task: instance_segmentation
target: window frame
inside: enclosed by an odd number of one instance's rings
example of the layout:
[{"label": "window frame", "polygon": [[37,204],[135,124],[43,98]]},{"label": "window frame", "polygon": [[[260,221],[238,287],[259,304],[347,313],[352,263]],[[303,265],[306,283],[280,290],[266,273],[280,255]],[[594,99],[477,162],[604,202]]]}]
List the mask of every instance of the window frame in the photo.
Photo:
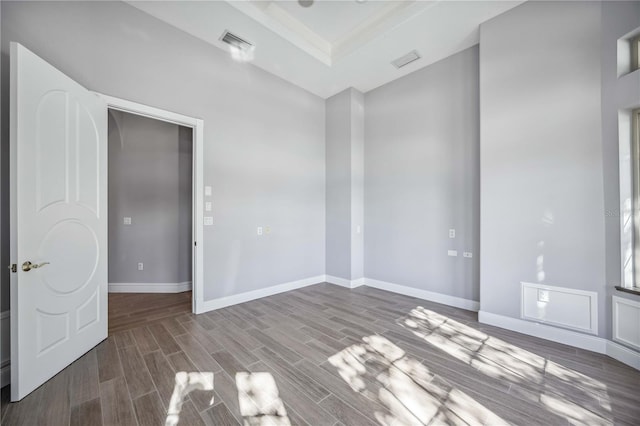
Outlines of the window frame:
[{"label": "window frame", "polygon": [[633,243],[632,247],[633,253],[633,282],[629,283],[625,282],[623,287],[628,290],[640,293],[640,108],[631,111],[631,135],[632,139],[631,146],[632,184],[632,201]]},{"label": "window frame", "polygon": [[630,46],[631,52],[630,50],[631,64],[631,72],[640,69],[640,34],[630,40]]}]

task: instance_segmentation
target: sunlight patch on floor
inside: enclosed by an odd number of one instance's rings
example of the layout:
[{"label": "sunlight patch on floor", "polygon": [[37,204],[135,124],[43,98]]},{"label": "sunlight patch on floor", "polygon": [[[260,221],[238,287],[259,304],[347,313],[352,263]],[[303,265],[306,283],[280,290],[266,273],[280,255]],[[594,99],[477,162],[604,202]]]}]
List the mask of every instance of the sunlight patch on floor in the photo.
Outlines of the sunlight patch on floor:
[{"label": "sunlight patch on floor", "polygon": [[363,343],[350,346],[330,357],[328,362],[335,367],[340,375],[351,388],[377,403],[380,409],[375,410],[374,416],[382,424],[387,425],[428,424],[432,422],[454,424],[485,424],[498,425],[508,423],[464,393],[453,387],[432,383],[434,375],[419,361],[409,356],[401,349],[383,336],[374,335],[362,338]]},{"label": "sunlight patch on floor", "polygon": [[244,372],[238,372],[235,377],[237,386],[240,411],[245,425],[284,426],[290,426],[290,421],[283,403],[279,396],[279,392],[274,377],[269,372],[258,372],[254,373]]},{"label": "sunlight patch on floor", "polygon": [[[211,372],[178,372],[175,376],[175,386],[170,401],[166,419],[165,426],[176,426],[179,422],[180,414],[185,397],[191,392],[195,390],[208,391],[213,391],[214,387],[214,374]],[[212,395],[209,405],[213,404],[214,400]]]},{"label": "sunlight patch on floor", "polygon": [[527,395],[534,402],[541,403],[549,412],[573,422],[593,424],[612,424],[611,408],[607,394],[606,385],[586,375],[484,333],[445,316],[418,306],[405,318],[399,320],[400,325],[436,348],[475,368],[480,372],[495,379],[509,382],[521,387],[522,394]]}]

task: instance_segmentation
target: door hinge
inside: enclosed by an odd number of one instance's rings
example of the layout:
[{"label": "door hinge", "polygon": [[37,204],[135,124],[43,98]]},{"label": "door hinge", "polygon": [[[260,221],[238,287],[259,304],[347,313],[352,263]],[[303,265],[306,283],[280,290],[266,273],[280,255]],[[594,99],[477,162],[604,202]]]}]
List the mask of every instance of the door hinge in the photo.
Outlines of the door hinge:
[{"label": "door hinge", "polygon": [[12,273],[16,273],[17,271],[17,264],[12,264],[8,267]]}]

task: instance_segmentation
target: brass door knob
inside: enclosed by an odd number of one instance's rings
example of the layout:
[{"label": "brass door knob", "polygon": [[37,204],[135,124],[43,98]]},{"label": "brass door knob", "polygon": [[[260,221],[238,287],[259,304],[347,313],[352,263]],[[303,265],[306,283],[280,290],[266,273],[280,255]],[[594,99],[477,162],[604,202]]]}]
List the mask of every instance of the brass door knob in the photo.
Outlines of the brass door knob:
[{"label": "brass door knob", "polygon": [[34,264],[29,261],[27,261],[22,264],[22,270],[26,272],[30,271],[32,269],[37,269],[49,264],[51,263],[49,262],[43,262],[39,264]]}]

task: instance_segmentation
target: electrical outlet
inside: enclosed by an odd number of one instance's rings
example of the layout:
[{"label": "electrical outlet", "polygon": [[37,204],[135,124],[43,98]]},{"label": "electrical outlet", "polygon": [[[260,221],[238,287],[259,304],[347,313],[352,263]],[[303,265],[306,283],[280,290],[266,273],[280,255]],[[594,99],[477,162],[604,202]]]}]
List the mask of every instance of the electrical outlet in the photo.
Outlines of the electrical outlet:
[{"label": "electrical outlet", "polygon": [[205,211],[211,211],[212,209],[212,202],[205,202]]},{"label": "electrical outlet", "polygon": [[266,234],[270,234],[271,233],[271,229],[270,226],[266,226],[264,229],[264,233]]},{"label": "electrical outlet", "polygon": [[204,224],[205,226],[209,226],[213,225],[213,217],[207,216],[208,217],[204,217]]},{"label": "electrical outlet", "polygon": [[544,289],[538,289],[538,301],[541,302],[549,302],[550,300],[550,298],[549,291]]},{"label": "electrical outlet", "polygon": [[449,229],[449,238],[455,238],[456,233],[455,229]]},{"label": "electrical outlet", "polygon": [[257,227],[257,235],[259,236],[263,235],[263,227]]},{"label": "electrical outlet", "polygon": [[472,258],[473,256],[471,252],[463,252],[463,257],[466,258]]},{"label": "electrical outlet", "polygon": [[142,262],[138,263],[137,267],[139,271],[142,271],[144,268],[144,266]]},{"label": "electrical outlet", "polygon": [[123,220],[123,224],[126,225],[130,225],[132,224],[132,220],[131,217],[124,217]]},{"label": "electrical outlet", "polygon": [[207,196],[211,196],[212,194],[212,187],[210,186],[205,186],[204,191],[204,195]]},{"label": "electrical outlet", "polygon": [[455,250],[448,250],[448,256],[456,257],[457,255],[457,251]]}]

